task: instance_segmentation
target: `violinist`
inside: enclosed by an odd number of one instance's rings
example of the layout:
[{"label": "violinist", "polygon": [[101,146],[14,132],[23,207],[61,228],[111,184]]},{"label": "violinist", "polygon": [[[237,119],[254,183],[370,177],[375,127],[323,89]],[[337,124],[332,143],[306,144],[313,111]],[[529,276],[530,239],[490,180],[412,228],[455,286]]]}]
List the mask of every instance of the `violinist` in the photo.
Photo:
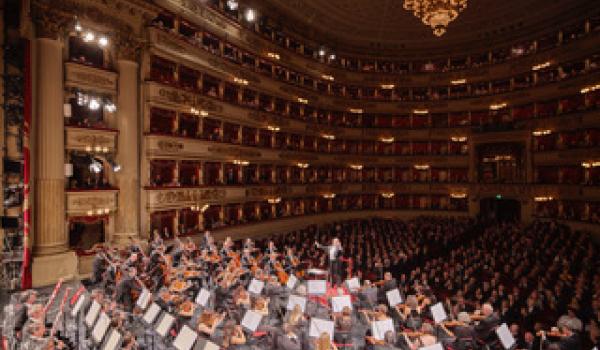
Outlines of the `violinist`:
[{"label": "violinist", "polygon": [[383,277],[384,277],[380,284],[381,284],[380,288],[379,289],[379,302],[385,302],[386,300],[386,293],[391,290],[398,288],[398,284],[396,279],[394,278],[390,272],[385,272]]},{"label": "violinist", "polygon": [[302,350],[302,342],[300,338],[296,332],[294,326],[287,323],[283,325],[283,333],[278,337],[277,342],[278,346],[278,350]]},{"label": "violinist", "polygon": [[476,334],[469,313],[462,311],[457,316],[457,320],[456,325],[452,329],[452,333],[456,339],[455,342],[455,347],[460,350],[472,348],[475,344]]},{"label": "violinist", "polygon": [[199,331],[209,336],[213,335],[217,327],[225,317],[225,313],[217,314],[216,312],[205,310],[200,316],[197,328]]},{"label": "violinist", "polygon": [[246,344],[246,337],[240,325],[237,325],[231,321],[227,321],[223,328],[223,339],[221,344],[223,349],[239,349],[242,345]]},{"label": "violinist", "polygon": [[98,250],[94,258],[92,265],[92,282],[95,286],[101,283],[103,279],[103,276],[106,270],[107,266],[107,264],[102,254],[103,254],[101,250]]},{"label": "violinist", "polygon": [[117,302],[123,305],[126,311],[131,312],[133,307],[133,299],[132,292],[137,291],[139,292],[141,289],[135,279],[136,273],[135,269],[129,268],[116,286],[115,291],[115,298]]},{"label": "violinist", "polygon": [[576,330],[578,328],[578,324],[570,320],[566,320],[559,328],[559,330],[561,335],[558,341],[552,343],[547,340],[546,333],[542,330],[542,342],[548,345],[555,344],[559,350],[582,350],[582,342],[580,337]]},{"label": "violinist", "polygon": [[475,331],[479,340],[487,344],[489,342],[495,341],[495,330],[500,323],[500,319],[498,317],[495,313],[493,307],[490,303],[486,303],[482,305],[481,313],[483,318],[480,320],[479,324],[475,326]]},{"label": "violinist", "polygon": [[423,323],[421,326],[416,338],[415,341],[411,341],[408,336],[404,335],[405,339],[411,350],[416,350],[422,347],[432,346],[437,343],[437,338],[434,334],[434,329],[432,325],[428,323]]}]

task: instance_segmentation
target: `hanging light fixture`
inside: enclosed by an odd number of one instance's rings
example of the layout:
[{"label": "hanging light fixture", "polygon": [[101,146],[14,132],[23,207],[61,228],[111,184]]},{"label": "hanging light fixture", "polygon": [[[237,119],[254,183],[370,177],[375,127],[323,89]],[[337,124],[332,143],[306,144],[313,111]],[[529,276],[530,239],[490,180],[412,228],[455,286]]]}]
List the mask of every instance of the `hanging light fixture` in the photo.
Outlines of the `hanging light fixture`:
[{"label": "hanging light fixture", "polygon": [[441,37],[446,31],[447,26],[458,17],[459,13],[463,11],[467,6],[467,0],[404,0],[404,9],[410,11],[425,24],[431,27],[435,36]]}]

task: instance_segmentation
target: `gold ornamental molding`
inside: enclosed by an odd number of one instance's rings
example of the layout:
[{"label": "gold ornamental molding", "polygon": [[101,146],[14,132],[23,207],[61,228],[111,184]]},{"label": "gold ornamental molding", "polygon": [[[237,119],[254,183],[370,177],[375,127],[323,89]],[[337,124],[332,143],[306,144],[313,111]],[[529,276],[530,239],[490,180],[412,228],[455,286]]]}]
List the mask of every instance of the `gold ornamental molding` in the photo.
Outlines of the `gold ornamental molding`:
[{"label": "gold ornamental molding", "polygon": [[223,110],[223,106],[210,99],[196,94],[154,83],[148,83],[146,86],[149,100],[179,106],[193,107],[197,109],[206,111],[210,113],[221,113]]},{"label": "gold ornamental molding", "polygon": [[212,146],[208,146],[208,152],[215,153],[244,159],[251,158],[261,158],[261,152],[253,150],[246,149],[239,147]]},{"label": "gold ornamental molding", "polygon": [[176,152],[180,151],[184,149],[184,145],[183,143],[166,140],[161,140],[159,141],[158,142],[158,147],[161,151],[172,152]]},{"label": "gold ornamental molding", "polygon": [[249,111],[248,114],[248,118],[261,123],[265,123],[279,127],[283,126],[285,127],[290,125],[290,118],[287,118],[275,115],[253,111]]},{"label": "gold ornamental molding", "polygon": [[66,77],[65,85],[68,87],[72,87],[100,92],[115,94],[117,89],[117,73],[83,65],[70,62],[65,63]]},{"label": "gold ornamental molding", "polygon": [[117,131],[115,130],[86,128],[70,127],[66,127],[66,149],[82,151],[90,151],[99,148],[105,153],[110,152],[116,149],[116,143]]},{"label": "gold ornamental molding", "polygon": [[263,199],[267,197],[278,197],[291,194],[293,190],[288,186],[263,186],[259,187],[251,187],[246,189],[246,197],[256,199],[258,198]]},{"label": "gold ornamental molding", "polygon": [[67,215],[75,216],[79,215],[100,214],[104,215],[113,212],[117,209],[117,198],[118,190],[103,190],[99,191],[67,191],[66,194],[67,199],[66,208]]},{"label": "gold ornamental molding", "polygon": [[180,189],[156,190],[147,190],[147,204],[148,208],[154,210],[164,208],[174,208],[172,207],[182,208],[199,203],[217,203],[231,196],[227,195],[227,190],[222,188],[218,189],[214,188],[201,189],[195,188],[184,188]]}]

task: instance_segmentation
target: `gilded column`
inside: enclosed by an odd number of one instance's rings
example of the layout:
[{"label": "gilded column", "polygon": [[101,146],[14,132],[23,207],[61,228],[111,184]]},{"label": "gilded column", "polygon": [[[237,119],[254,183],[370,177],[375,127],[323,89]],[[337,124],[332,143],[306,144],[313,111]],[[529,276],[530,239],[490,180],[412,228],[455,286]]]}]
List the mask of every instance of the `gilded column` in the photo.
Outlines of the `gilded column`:
[{"label": "gilded column", "polygon": [[37,115],[35,128],[37,132],[37,140],[35,190],[35,206],[36,224],[34,252],[37,255],[51,255],[66,252],[68,248],[68,239],[65,224],[64,157],[64,134],[63,101],[64,88],[63,83],[63,43],[59,40],[48,38],[36,38],[37,92]]},{"label": "gilded column", "polygon": [[121,171],[116,174],[116,184],[119,188],[117,220],[114,240],[118,243],[126,243],[130,237],[139,237],[139,192],[140,188],[139,179],[139,165],[138,158],[140,143],[138,135],[139,131],[138,94],[138,64],[132,60],[121,59],[116,63],[119,72],[118,91],[117,123],[119,131],[117,161],[121,166]]}]

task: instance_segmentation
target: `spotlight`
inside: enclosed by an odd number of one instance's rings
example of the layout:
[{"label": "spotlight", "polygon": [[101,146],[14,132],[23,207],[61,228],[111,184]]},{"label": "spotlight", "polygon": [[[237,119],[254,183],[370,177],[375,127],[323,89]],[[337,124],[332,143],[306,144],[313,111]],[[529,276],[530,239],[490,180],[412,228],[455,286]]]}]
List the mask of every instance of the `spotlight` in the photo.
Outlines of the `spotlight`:
[{"label": "spotlight", "polygon": [[318,52],[318,55],[322,57],[323,56],[325,56],[326,52],[324,48],[320,48]]},{"label": "spotlight", "polygon": [[75,25],[74,29],[78,32],[81,32],[83,29],[79,22],[78,21]]},{"label": "spotlight", "polygon": [[77,96],[77,104],[80,106],[85,106],[83,105],[87,104],[88,100],[87,96],[81,93],[78,93]]},{"label": "spotlight", "polygon": [[250,8],[248,9],[247,9],[245,13],[245,17],[246,21],[250,22],[254,22],[256,18],[256,11]]},{"label": "spotlight", "polygon": [[84,35],[83,39],[85,42],[89,42],[94,40],[95,38],[95,37],[94,33],[90,32],[88,32]]},{"label": "spotlight", "polygon": [[89,166],[89,170],[94,173],[96,173],[96,174],[101,172],[103,167],[102,168],[102,164],[95,159],[94,159],[90,165]]},{"label": "spotlight", "polygon": [[100,107],[100,103],[95,99],[90,99],[88,107],[92,110],[98,110]]},{"label": "spotlight", "polygon": [[334,54],[330,54],[329,57],[330,60],[335,60],[336,59],[336,55]]},{"label": "spotlight", "polygon": [[117,173],[118,172],[122,169],[121,165],[116,162],[117,161],[112,160],[108,162],[111,165],[113,172]]},{"label": "spotlight", "polygon": [[108,39],[105,37],[103,36],[98,39],[98,44],[102,47],[106,47],[108,44]]},{"label": "spotlight", "polygon": [[109,102],[104,105],[106,112],[112,113],[116,111],[116,107],[114,103],[110,102]]},{"label": "spotlight", "polygon": [[238,8],[238,1],[234,0],[228,0],[227,3],[228,8],[233,11],[237,10]]}]

